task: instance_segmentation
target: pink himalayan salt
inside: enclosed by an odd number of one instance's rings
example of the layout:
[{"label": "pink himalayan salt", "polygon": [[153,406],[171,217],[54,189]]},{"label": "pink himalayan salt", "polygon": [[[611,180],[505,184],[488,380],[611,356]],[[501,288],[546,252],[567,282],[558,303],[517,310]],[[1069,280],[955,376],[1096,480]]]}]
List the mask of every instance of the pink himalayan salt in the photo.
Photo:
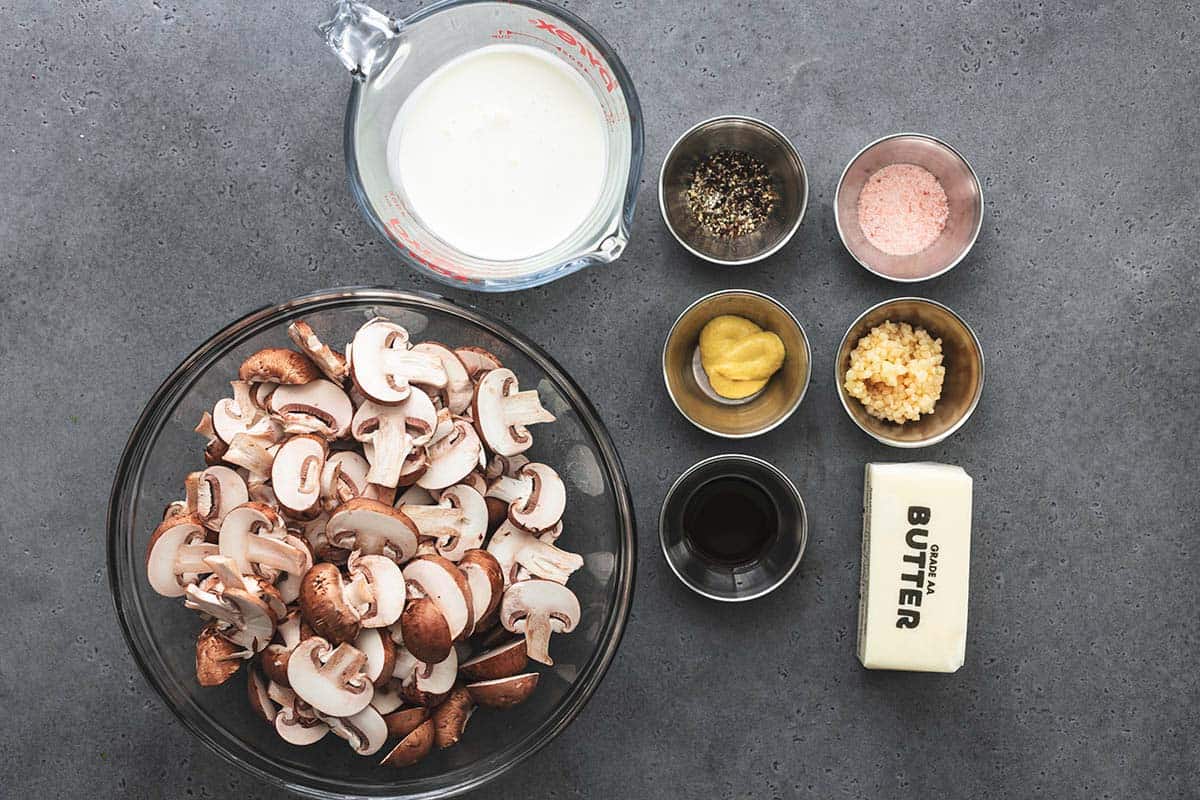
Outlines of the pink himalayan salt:
[{"label": "pink himalayan salt", "polygon": [[880,250],[891,255],[904,256],[916,254],[927,248],[939,237],[945,226],[949,215],[947,196],[939,180],[930,172],[916,164],[890,164],[871,175],[861,191],[858,201],[859,223],[868,241]]}]

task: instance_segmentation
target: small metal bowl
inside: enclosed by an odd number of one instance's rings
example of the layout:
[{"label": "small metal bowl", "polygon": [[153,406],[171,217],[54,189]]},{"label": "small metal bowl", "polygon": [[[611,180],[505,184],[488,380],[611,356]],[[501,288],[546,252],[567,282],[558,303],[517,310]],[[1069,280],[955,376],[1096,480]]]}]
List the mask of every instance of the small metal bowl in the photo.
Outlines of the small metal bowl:
[{"label": "small metal bowl", "polygon": [[[974,331],[959,315],[946,306],[931,300],[914,297],[903,297],[882,302],[864,311],[848,329],[840,344],[835,365],[836,386],[842,406],[857,426],[883,444],[899,448],[919,448],[929,446],[946,439],[966,423],[979,403],[984,383],[984,357],[982,347]],[[922,327],[932,336],[942,340],[945,376],[941,395],[932,414],[922,416],[919,420],[900,424],[880,419],[869,414],[859,400],[848,395],[844,387],[845,377],[850,361],[850,355],[860,339],[872,329],[886,321],[903,322]]]},{"label": "small metal bowl", "polygon": [[[808,198],[808,180],[803,162],[793,145],[780,131],[764,122],[750,117],[731,115],[712,118],[699,123],[683,134],[668,151],[661,170],[659,184],[660,209],[668,229],[683,247],[695,255],[712,263],[728,266],[739,266],[759,261],[778,251],[791,239],[803,220]],[[704,157],[723,150],[734,150],[748,153],[760,159],[772,176],[780,201],[767,219],[758,229],[744,236],[728,238],[714,236],[697,223],[689,210],[687,194],[695,168]]]},{"label": "small metal bowl", "polygon": [[[792,576],[801,562],[807,542],[807,515],[803,499],[793,483],[782,471],[765,461],[748,455],[724,454],[702,460],[685,471],[668,490],[660,516],[660,543],[669,567],[685,586],[700,595],[723,602],[741,602],[761,597],[775,590]],[[686,540],[683,529],[684,509],[697,489],[715,479],[731,476],[741,477],[754,483],[769,496],[776,509],[778,534],[759,558],[749,563],[737,566],[712,564],[698,556]]]},{"label": "small metal bowl", "polygon": [[[841,176],[836,190],[834,207],[837,230],[846,249],[859,264],[877,276],[897,282],[911,283],[932,279],[948,272],[964,258],[977,240],[983,221],[982,189],[977,176],[965,158],[950,145],[932,136],[915,133],[900,133],[883,137],[869,144],[851,159]],[[949,206],[949,218],[939,238],[923,251],[908,256],[896,256],[884,252],[869,242],[859,223],[858,202],[861,191],[870,176],[884,167],[901,163],[914,164],[927,170],[937,177],[946,193]]]},{"label": "small metal bowl", "polygon": [[[662,355],[663,376],[669,396],[681,414],[700,429],[723,438],[748,438],[767,432],[783,423],[801,403],[808,385],[811,371],[811,353],[807,337],[800,323],[783,304],[767,295],[749,290],[731,289],[716,292],[698,299],[680,314],[668,333]],[[705,325],[715,317],[726,314],[741,316],[778,335],[783,342],[785,353],[784,364],[760,392],[744,400],[733,401],[717,396],[703,378],[703,370],[695,368],[700,334]]]}]

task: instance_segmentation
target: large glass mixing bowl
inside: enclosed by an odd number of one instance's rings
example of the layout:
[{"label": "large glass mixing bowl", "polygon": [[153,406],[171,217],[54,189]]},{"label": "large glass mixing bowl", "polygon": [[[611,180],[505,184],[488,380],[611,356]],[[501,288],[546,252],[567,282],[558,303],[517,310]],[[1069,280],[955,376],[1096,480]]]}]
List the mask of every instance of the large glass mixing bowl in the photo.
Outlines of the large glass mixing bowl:
[{"label": "large glass mixing bowl", "polygon": [[[266,781],[310,797],[444,797],[476,788],[517,765],[551,740],[575,718],[599,684],[618,647],[631,604],[635,563],[635,525],[627,481],[610,437],[584,393],[546,353],[522,335],[476,311],[435,296],[372,288],[347,288],[308,295],[252,313],[222,329],[188,357],[154,393],[133,430],[119,464],[110,501],[108,521],[108,570],[116,611],[134,657],[149,682],[185,726],[218,754]],[[583,555],[584,565],[569,582],[582,604],[582,621],[573,633],[554,636],[551,648],[556,665],[542,668],[538,689],[526,703],[506,712],[478,710],[460,743],[404,770],[380,767],[382,755],[359,757],[335,735],[307,748],[289,745],[249,709],[244,674],[217,688],[200,688],[195,679],[194,642],[201,620],[179,600],[158,596],[145,581],[144,558],[148,539],[168,502],[182,497],[185,474],[202,466],[202,439],[192,431],[202,413],[228,394],[242,359],[266,346],[290,346],[285,330],[290,321],[304,317],[328,343],[346,343],[360,324],[376,314],[390,317],[409,329],[415,339],[433,339],[454,345],[479,345],[495,353],[518,375],[522,388],[537,387],[544,404],[558,417],[557,422],[536,427],[530,457],[553,465],[567,482],[568,498],[562,546]]]}]

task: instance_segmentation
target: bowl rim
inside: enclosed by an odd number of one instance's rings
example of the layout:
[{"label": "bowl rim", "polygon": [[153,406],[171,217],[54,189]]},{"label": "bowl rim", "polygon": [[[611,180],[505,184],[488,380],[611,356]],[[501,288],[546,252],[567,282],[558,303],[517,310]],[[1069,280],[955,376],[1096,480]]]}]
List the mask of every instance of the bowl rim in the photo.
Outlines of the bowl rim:
[{"label": "bowl rim", "polygon": [[[812,352],[810,340],[803,326],[793,312],[783,303],[764,293],[749,289],[730,288],[712,292],[695,300],[680,313],[669,329],[662,346],[661,365],[664,384],[669,397],[680,415],[700,430],[715,436],[727,439],[748,439],[768,433],[786,422],[800,406],[810,386],[812,371]],[[795,324],[804,345],[806,367],[800,391],[792,404],[778,419],[766,426],[746,433],[730,433],[707,427],[696,420],[683,409],[672,388],[667,363],[668,346],[678,327],[686,316],[702,303],[714,298],[731,294],[740,294],[753,296],[777,306]]]},{"label": "bowl rim", "polygon": [[[723,453],[704,458],[683,471],[671,485],[663,499],[659,515],[659,544],[668,566],[680,582],[689,589],[699,595],[715,601],[729,603],[741,603],[761,598],[773,592],[789,580],[799,567],[807,547],[808,529],[808,517],[806,505],[796,485],[784,471],[768,461],[751,455],[738,453]],[[738,597],[723,597],[707,592],[687,579],[678,569],[667,548],[666,535],[666,511],[668,503],[683,481],[694,472],[713,463],[735,461],[754,463],[763,467],[777,476],[790,491],[790,495],[795,501],[800,517],[799,534],[800,546],[793,561],[777,579],[766,587],[752,594]]]},{"label": "bowl rim", "polygon": [[[705,119],[695,124],[680,135],[669,148],[660,167],[658,183],[658,197],[660,213],[667,228],[677,242],[689,252],[704,261],[722,266],[738,267],[752,264],[772,256],[790,242],[799,228],[806,214],[810,191],[810,183],[804,160],[791,140],[777,128],[759,118],[738,114],[722,114]],[[798,214],[794,223],[775,245],[761,252],[743,259],[729,260],[716,258],[694,248],[677,232],[670,220],[665,201],[665,180],[666,168],[675,152],[683,141],[703,128],[718,122],[737,121],[749,123],[761,128],[780,143],[795,159],[799,167],[799,175],[803,189]]]},{"label": "bowl rim", "polygon": [[[864,146],[848,161],[839,178],[835,190],[833,206],[835,223],[841,243],[848,254],[862,267],[878,277],[897,283],[913,284],[934,279],[948,273],[964,260],[974,247],[981,232],[984,215],[984,198],[981,181],[970,163],[960,151],[945,141],[931,134],[909,131],[904,131],[880,137]],[[897,277],[878,271],[855,254],[848,244],[843,222],[839,210],[839,202],[845,180],[850,170],[861,157],[874,147],[887,141],[898,138],[912,138],[923,139],[944,148],[960,160],[971,176],[979,196],[979,206],[972,235],[966,245],[955,259],[938,271],[925,276],[911,277]]]},{"label": "bowl rim", "polygon": [[[179,722],[209,749],[265,783],[308,797],[328,798],[359,797],[429,798],[453,796],[478,788],[515,768],[550,742],[574,720],[592,697],[613,661],[628,622],[635,583],[637,546],[636,520],[627,476],[614,444],[597,411],[580,387],[550,355],[522,334],[473,307],[430,292],[418,290],[403,291],[380,286],[345,286],[303,294],[280,303],[261,306],[219,329],[190,353],[153,392],[133,427],[118,461],[106,515],[106,563],[109,589],[123,637],[139,671]],[[195,719],[184,715],[172,699],[163,680],[152,670],[138,645],[122,585],[124,551],[119,540],[130,526],[128,509],[140,483],[139,468],[148,452],[148,435],[155,435],[192,384],[204,373],[196,369],[216,351],[235,346],[249,336],[309,312],[374,301],[413,304],[463,318],[511,344],[536,363],[568,398],[595,444],[613,487],[615,510],[620,520],[619,547],[614,556],[613,602],[594,651],[556,707],[534,732],[512,746],[512,751],[492,756],[493,765],[479,774],[441,785],[421,786],[413,790],[381,786],[356,795],[335,787],[333,779],[321,778],[312,783],[296,783],[294,776],[282,777],[264,766],[274,761],[248,747],[253,763],[227,748]],[[444,774],[471,770],[469,765]],[[439,780],[437,776],[417,780],[425,782]],[[136,595],[130,594],[130,603],[136,606]]]},{"label": "bowl rim", "polygon": [[[970,419],[978,405],[982,396],[986,375],[985,355],[980,339],[970,324],[960,315],[948,306],[932,299],[913,296],[902,296],[884,300],[871,306],[858,315],[848,327],[835,351],[834,368],[834,381],[839,400],[844,411],[857,427],[880,443],[899,449],[919,449],[940,443],[955,433]],[[876,433],[863,425],[851,411],[843,383],[840,355],[854,329],[866,316],[879,309],[892,304],[906,301],[917,302],[942,309],[961,323],[970,336],[979,358],[979,383],[970,403],[956,422],[943,432],[926,438],[914,441],[902,441]]]}]

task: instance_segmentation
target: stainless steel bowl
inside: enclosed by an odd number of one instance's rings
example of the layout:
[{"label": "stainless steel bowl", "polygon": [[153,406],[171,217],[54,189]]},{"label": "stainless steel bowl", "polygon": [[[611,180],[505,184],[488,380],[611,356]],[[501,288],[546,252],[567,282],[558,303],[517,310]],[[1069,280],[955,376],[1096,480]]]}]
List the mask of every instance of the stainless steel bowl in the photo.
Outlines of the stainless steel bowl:
[{"label": "stainless steel bowl", "polygon": [[[739,266],[759,261],[778,251],[791,239],[803,219],[808,199],[808,179],[802,159],[786,136],[765,122],[746,116],[729,115],[712,118],[699,123],[683,134],[668,151],[660,173],[659,188],[660,208],[668,229],[681,245],[696,256],[713,263],[728,266]],[[722,150],[734,150],[748,153],[760,159],[773,178],[780,200],[766,221],[754,232],[741,237],[725,238],[714,236],[697,223],[689,210],[687,194],[695,167],[706,157]]]},{"label": "stainless steel bowl", "polygon": [[[915,133],[900,133],[883,137],[869,144],[853,157],[841,175],[835,195],[835,223],[844,246],[860,265],[877,276],[903,283],[924,281],[944,274],[960,263],[974,245],[982,226],[983,212],[982,189],[978,178],[966,159],[950,145],[930,135]],[[883,252],[868,241],[859,223],[858,202],[861,191],[870,176],[884,167],[901,163],[915,164],[927,170],[937,177],[946,193],[949,206],[949,218],[939,238],[925,250],[912,255],[898,256]]]},{"label": "stainless steel bowl", "polygon": [[[850,326],[840,344],[835,364],[836,387],[842,406],[858,427],[883,444],[899,448],[917,448],[929,446],[946,439],[965,424],[978,405],[984,384],[984,357],[981,344],[973,329],[957,314],[946,306],[931,300],[915,297],[902,297],[882,302],[866,310]],[[922,327],[932,336],[942,340],[945,375],[941,397],[936,403],[934,412],[915,421],[898,424],[869,415],[860,401],[848,395],[844,387],[845,376],[850,362],[850,355],[860,339],[872,329],[886,321],[903,322]]]}]

